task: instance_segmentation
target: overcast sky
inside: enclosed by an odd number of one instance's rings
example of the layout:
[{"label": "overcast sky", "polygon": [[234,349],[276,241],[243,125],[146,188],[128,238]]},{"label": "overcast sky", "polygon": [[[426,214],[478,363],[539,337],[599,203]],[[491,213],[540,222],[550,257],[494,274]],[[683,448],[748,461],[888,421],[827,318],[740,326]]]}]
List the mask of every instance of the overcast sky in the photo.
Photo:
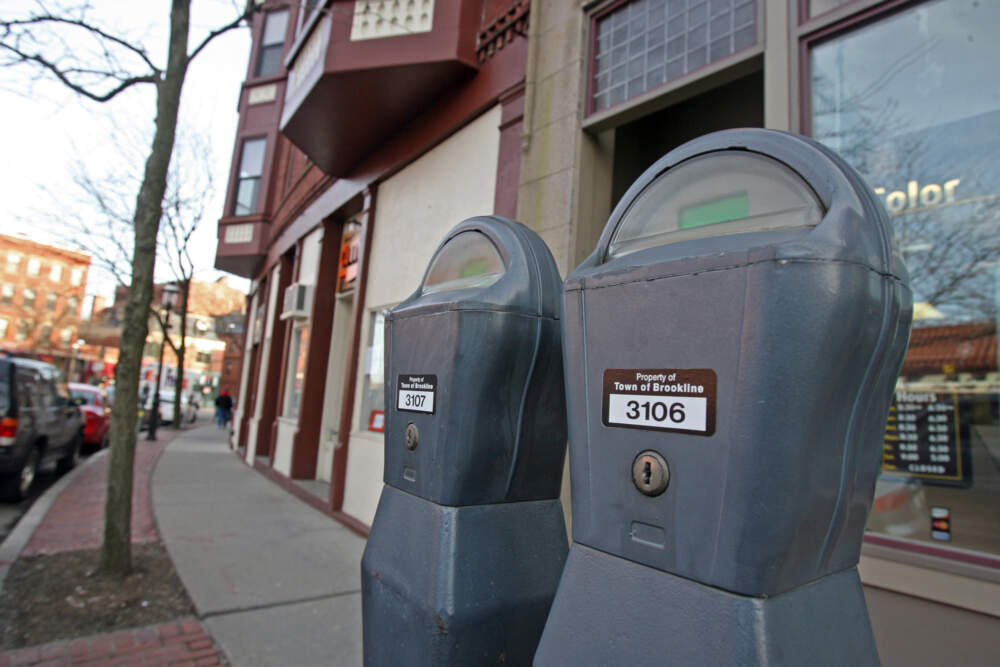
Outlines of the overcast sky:
[{"label": "overcast sky", "polygon": [[[106,105],[91,102],[46,79],[32,81],[32,70],[23,67],[0,70],[0,106],[4,123],[0,123],[0,145],[4,156],[0,163],[0,194],[3,204],[0,233],[22,233],[37,241],[54,242],[53,236],[32,223],[40,211],[51,212],[55,204],[41,186],[56,192],[74,187],[70,177],[71,165],[80,155],[93,164],[95,175],[115,170],[122,163],[107,138],[113,127],[150,132],[155,111],[152,86],[139,86]],[[239,86],[245,77],[249,50],[249,30],[243,27],[218,38],[194,60],[185,82],[181,111],[182,121],[201,128],[211,141],[215,168],[215,199],[196,233],[193,249],[197,278],[207,280],[225,275],[213,269],[216,245],[216,222],[221,216],[236,127]],[[92,0],[93,16],[116,31],[144,44],[158,66],[165,67],[169,0]],[[192,0],[190,51],[209,29],[229,22],[237,13],[231,0]],[[87,292],[110,295],[115,285],[109,276],[93,269]],[[3,0],[0,12],[6,17],[22,13],[34,5],[29,0]],[[247,281],[230,276],[230,284],[246,289]],[[170,279],[164,267],[158,266],[157,280]]]}]

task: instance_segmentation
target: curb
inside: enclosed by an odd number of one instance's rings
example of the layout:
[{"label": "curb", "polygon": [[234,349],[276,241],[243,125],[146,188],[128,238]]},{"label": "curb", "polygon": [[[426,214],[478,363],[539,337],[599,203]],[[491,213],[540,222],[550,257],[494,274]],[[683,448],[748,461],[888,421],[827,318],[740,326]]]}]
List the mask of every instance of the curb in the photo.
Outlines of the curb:
[{"label": "curb", "polygon": [[76,476],[102,457],[107,456],[109,449],[102,449],[89,457],[82,465],[78,465],[71,471],[63,476],[43,493],[39,498],[35,500],[30,509],[20,519],[14,529],[0,545],[0,590],[2,590],[4,581],[9,570],[31,538],[60,494],[75,480]]}]

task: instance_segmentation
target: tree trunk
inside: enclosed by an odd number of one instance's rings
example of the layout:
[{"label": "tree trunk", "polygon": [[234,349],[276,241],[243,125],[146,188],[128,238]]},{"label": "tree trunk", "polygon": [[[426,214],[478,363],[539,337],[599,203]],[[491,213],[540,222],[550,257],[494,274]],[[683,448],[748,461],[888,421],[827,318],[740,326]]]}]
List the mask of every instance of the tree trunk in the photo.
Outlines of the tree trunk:
[{"label": "tree trunk", "polygon": [[131,571],[131,528],[133,472],[136,437],[138,387],[142,353],[147,333],[158,233],[169,166],[173,150],[182,87],[188,65],[187,46],[188,41],[190,0],[172,0],[167,72],[157,83],[157,111],[154,136],[137,199],[134,226],[135,239],[130,290],[125,310],[112,419],[104,534],[101,552],[101,570],[123,577]]}]

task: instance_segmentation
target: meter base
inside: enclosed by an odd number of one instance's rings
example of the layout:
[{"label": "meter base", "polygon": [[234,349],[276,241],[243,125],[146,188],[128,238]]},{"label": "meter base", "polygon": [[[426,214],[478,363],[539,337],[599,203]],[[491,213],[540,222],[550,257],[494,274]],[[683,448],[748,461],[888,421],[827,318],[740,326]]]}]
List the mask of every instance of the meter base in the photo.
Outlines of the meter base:
[{"label": "meter base", "polygon": [[383,489],[362,561],[363,644],[365,665],[531,664],[567,555],[567,540],[562,508],[559,499],[454,507],[442,506],[387,485]]},{"label": "meter base", "polygon": [[575,543],[571,545],[565,571],[535,658],[535,666],[597,664],[756,665],[879,665],[863,592],[856,568],[850,568],[770,598],[747,597],[695,582]]}]

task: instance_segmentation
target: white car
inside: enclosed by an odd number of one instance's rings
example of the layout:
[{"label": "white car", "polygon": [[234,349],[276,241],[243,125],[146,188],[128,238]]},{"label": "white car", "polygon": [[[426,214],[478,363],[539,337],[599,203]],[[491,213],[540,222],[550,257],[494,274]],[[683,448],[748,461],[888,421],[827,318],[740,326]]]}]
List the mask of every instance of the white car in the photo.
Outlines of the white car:
[{"label": "white car", "polygon": [[[159,424],[171,424],[174,420],[174,401],[175,393],[171,390],[160,390],[159,413],[160,415]],[[142,419],[144,429],[148,424],[148,416],[151,412],[153,407],[153,396],[151,391],[142,407],[142,409],[147,416]]]}]

